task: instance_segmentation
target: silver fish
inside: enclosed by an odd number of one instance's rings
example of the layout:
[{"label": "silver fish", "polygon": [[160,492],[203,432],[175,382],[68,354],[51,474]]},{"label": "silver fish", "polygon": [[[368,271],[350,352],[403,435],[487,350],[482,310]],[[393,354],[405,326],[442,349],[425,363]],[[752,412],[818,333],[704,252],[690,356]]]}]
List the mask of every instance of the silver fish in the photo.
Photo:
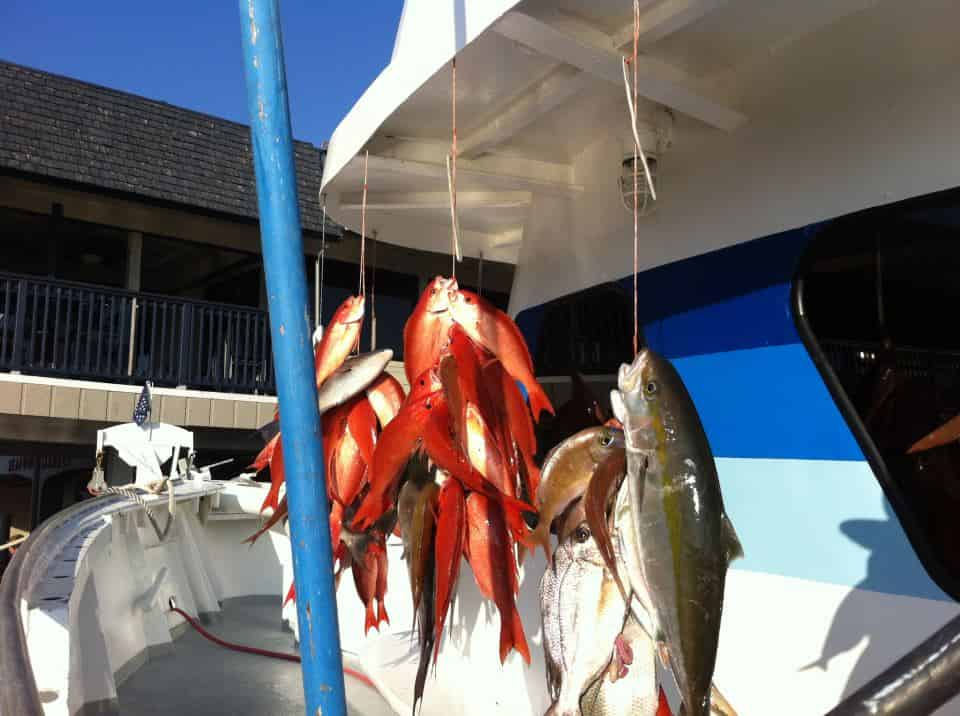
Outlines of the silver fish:
[{"label": "silver fish", "polygon": [[[384,349],[347,358],[338,370],[323,382],[318,391],[318,408],[321,415],[329,410],[346,402],[367,388],[383,373],[393,356],[392,349]],[[270,440],[279,430],[279,420],[274,420],[257,429],[265,440]]]},{"label": "silver fish", "polygon": [[669,660],[688,716],[706,716],[710,711],[710,692],[718,644],[726,573],[730,560],[743,555],[740,543],[725,512],[713,454],[694,405],[677,371],[667,360],[644,348],[630,366],[622,365],[618,377],[618,389],[610,393],[614,411],[624,427],[628,465],[626,509],[617,509],[616,522],[630,583],[652,620],[651,633]]},{"label": "silver fish", "polygon": [[582,716],[620,716],[624,714],[635,716],[655,716],[659,703],[659,692],[656,680],[656,663],[654,642],[634,617],[630,616],[622,628],[621,637],[630,647],[633,658],[625,676],[614,681],[605,677],[596,680],[582,696],[580,704]]},{"label": "silver fish", "polygon": [[614,580],[604,566],[604,562],[585,521],[581,522],[565,536],[561,531],[561,540],[553,556],[553,564],[545,571],[540,584],[541,610],[548,685],[553,702],[546,716],[577,716],[580,712],[581,694],[604,672],[611,660],[615,641],[624,623],[626,605]]}]

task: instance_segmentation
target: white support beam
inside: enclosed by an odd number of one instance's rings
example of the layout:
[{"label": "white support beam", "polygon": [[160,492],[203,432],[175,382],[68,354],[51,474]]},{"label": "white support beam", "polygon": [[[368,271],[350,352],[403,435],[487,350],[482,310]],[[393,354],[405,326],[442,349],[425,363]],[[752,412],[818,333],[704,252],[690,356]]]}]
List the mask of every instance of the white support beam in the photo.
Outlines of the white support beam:
[{"label": "white support beam", "polygon": [[[642,49],[692,23],[726,3],[728,0],[667,0],[640,14],[640,29],[638,47]],[[616,49],[633,45],[633,22],[624,27],[613,36],[613,44]]]},{"label": "white support beam", "polygon": [[[495,26],[496,32],[553,59],[573,66],[622,89],[623,79],[621,64],[622,56],[612,49],[597,46],[567,34],[551,25],[519,12],[509,12]],[[661,63],[642,61],[638,67],[638,91],[643,97],[697,119],[711,126],[731,132],[745,122],[747,117],[738,112],[688,89],[672,79],[667,79],[659,69]]]},{"label": "white support beam", "polygon": [[[509,191],[535,190],[541,193],[566,196],[581,194],[584,190],[583,185],[553,180],[531,175],[522,175],[505,172],[481,170],[470,166],[468,162],[458,163],[458,181],[462,182],[474,179],[482,181],[487,185],[500,187]],[[374,174],[379,173],[399,174],[409,177],[443,180],[444,186],[448,182],[445,163],[413,160],[369,155],[369,171]],[[356,157],[353,162],[362,162],[362,158]]]},{"label": "white support beam", "polygon": [[472,158],[478,156],[504,143],[567,100],[584,90],[593,79],[587,74],[567,65],[560,65],[530,87],[511,97],[494,112],[490,120],[469,132],[460,142],[461,157]]},{"label": "white support beam", "polygon": [[[444,209],[449,211],[450,201],[449,192],[383,192],[367,194],[367,210],[410,211]],[[460,191],[457,195],[457,206],[462,209],[482,208],[491,209],[509,209],[527,206],[532,202],[532,193],[525,191]],[[361,210],[362,197],[360,193],[342,194],[340,206],[346,210]]]}]

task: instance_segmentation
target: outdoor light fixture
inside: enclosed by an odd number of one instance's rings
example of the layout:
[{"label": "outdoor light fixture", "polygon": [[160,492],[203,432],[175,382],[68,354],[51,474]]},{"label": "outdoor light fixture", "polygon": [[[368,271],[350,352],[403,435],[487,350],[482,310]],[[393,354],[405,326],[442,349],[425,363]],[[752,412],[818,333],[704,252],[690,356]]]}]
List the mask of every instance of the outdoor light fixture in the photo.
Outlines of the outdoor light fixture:
[{"label": "outdoor light fixture", "polygon": [[[631,214],[634,209],[634,157],[632,153],[623,159],[619,181],[621,197],[624,206]],[[639,214],[644,215],[653,210],[655,202],[650,190],[642,163],[638,156],[636,161],[637,183],[637,202]],[[645,152],[647,163],[654,188],[658,190],[657,171],[658,162],[657,157],[649,152]]]},{"label": "outdoor light fixture", "polygon": [[[659,198],[660,192],[659,175],[660,157],[672,144],[673,114],[667,110],[659,107],[637,118],[637,133],[646,158],[651,180]],[[632,135],[624,142],[621,164],[618,179],[618,186],[623,207],[632,214],[634,208],[634,143]],[[640,215],[646,215],[655,210],[657,201],[651,193],[642,162],[637,155],[636,165],[637,175],[637,202]]]}]

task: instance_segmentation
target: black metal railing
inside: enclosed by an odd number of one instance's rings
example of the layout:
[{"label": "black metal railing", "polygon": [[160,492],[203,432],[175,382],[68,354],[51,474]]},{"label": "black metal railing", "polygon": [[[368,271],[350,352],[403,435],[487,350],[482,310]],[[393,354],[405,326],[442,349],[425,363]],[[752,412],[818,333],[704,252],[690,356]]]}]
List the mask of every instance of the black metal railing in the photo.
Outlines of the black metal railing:
[{"label": "black metal railing", "polygon": [[151,379],[155,384],[236,392],[273,393],[275,388],[267,311],[0,273],[0,370],[61,377],[137,383]]}]

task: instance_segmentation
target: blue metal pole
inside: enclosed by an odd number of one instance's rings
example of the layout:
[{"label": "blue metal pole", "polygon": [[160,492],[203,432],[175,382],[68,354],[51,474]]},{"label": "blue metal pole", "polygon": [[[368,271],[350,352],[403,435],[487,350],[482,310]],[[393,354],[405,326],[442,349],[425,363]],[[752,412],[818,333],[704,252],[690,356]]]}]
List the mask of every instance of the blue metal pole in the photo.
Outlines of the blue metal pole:
[{"label": "blue metal pole", "polygon": [[278,0],[239,0],[244,60],[263,251],[278,392],[295,583],[304,690],[307,716],[346,716],[346,709],[329,528],[329,507],[326,494],[313,363],[310,320],[284,64]]}]

